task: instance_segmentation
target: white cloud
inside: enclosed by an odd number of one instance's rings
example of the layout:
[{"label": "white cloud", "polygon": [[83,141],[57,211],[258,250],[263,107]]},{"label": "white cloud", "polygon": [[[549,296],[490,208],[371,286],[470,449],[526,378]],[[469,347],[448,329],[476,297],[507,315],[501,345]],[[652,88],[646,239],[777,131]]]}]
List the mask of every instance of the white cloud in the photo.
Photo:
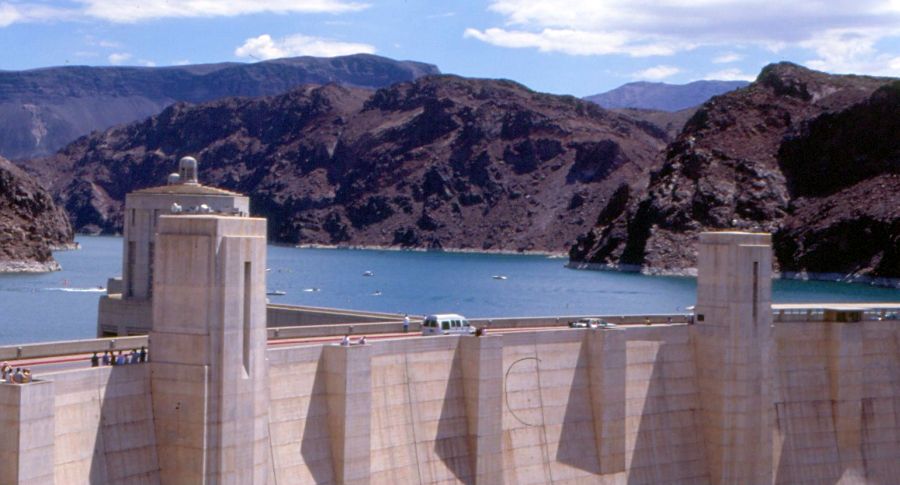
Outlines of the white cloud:
[{"label": "white cloud", "polygon": [[15,23],[24,23],[51,20],[61,18],[71,17],[73,11],[69,9],[58,8],[36,3],[17,3],[4,2],[0,4],[0,28],[9,26]]},{"label": "white cloud", "polygon": [[298,34],[275,40],[269,34],[264,34],[257,37],[247,39],[242,45],[235,49],[234,54],[239,57],[249,57],[261,60],[297,56],[307,56],[330,57],[360,53],[374,53],[376,50],[374,46],[368,44],[344,42]]},{"label": "white cloud", "polygon": [[[900,0],[819,0],[800,2],[785,2],[778,0],[490,0],[489,9],[505,18],[502,24],[479,29],[468,28],[463,35],[497,46],[513,48],[532,48],[547,52],[559,52],[572,55],[601,55],[614,54],[632,56],[671,55],[701,47],[728,47],[738,45],[778,52],[792,47],[812,50],[817,53],[820,66],[850,66],[874,69],[877,60],[890,67],[897,56],[865,50],[887,39],[900,42]],[[850,33],[872,41],[868,44],[858,41],[843,51],[832,43],[820,47],[817,43],[828,38],[828,32]],[[720,64],[741,61],[740,55],[729,53],[713,60]]]},{"label": "white cloud", "polygon": [[229,17],[252,14],[267,13],[343,13],[365,9],[369,5],[341,0],[217,0],[185,0],[181,1],[159,0],[143,0],[139,2],[132,0],[77,0],[83,5],[85,15],[114,22],[127,23],[164,18],[209,17]]},{"label": "white cloud", "polygon": [[450,11],[448,12],[447,12],[436,14],[427,15],[426,18],[431,19],[444,18],[448,18],[453,17],[457,14],[454,12]]},{"label": "white cloud", "polygon": [[10,4],[4,3],[0,5],[0,27],[5,27],[22,20],[22,15],[16,7],[16,6]]},{"label": "white cloud", "polygon": [[720,64],[734,63],[743,59],[742,55],[733,52],[729,52],[716,57],[712,61],[713,63]]},{"label": "white cloud", "polygon": [[740,80],[745,81],[753,81],[757,77],[754,75],[745,73],[737,68],[730,68],[706,74],[703,79],[711,80],[734,81]]},{"label": "white cloud", "polygon": [[129,53],[119,52],[121,53],[113,53],[108,56],[108,62],[113,65],[119,65],[129,60],[133,56]]},{"label": "white cloud", "polygon": [[73,0],[71,8],[52,7],[36,0],[29,2],[0,2],[0,28],[19,23],[53,20],[80,21],[87,19],[99,19],[116,23],[129,23],[166,18],[229,17],[266,13],[286,14],[291,13],[321,13],[336,14],[357,11],[369,8],[368,4],[347,0],[165,0]]},{"label": "white cloud", "polygon": [[567,29],[545,29],[539,32],[532,32],[520,30],[508,30],[497,28],[490,28],[483,31],[469,28],[465,30],[464,37],[477,39],[500,47],[521,48],[533,47],[542,52],[560,52],[572,55],[589,55],[626,54],[636,57],[667,55],[673,54],[678,51],[678,46],[655,42],[632,43],[627,34],[616,32],[595,32]]},{"label": "white cloud", "polygon": [[818,57],[806,61],[806,65],[815,69],[837,73],[864,73],[887,76],[900,76],[900,55],[879,52],[875,47],[877,42],[883,35],[871,32],[861,33],[846,29],[836,29],[827,31],[804,43],[803,46],[815,52]]},{"label": "white cloud", "polygon": [[640,71],[636,72],[631,76],[637,79],[644,80],[656,81],[668,78],[682,71],[679,67],[664,65],[659,65]]}]

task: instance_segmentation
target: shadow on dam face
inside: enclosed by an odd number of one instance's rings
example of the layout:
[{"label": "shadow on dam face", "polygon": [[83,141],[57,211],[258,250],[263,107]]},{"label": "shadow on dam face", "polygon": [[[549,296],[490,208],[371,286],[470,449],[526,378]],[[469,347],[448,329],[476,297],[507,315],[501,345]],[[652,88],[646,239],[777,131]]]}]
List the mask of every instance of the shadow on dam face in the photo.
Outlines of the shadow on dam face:
[{"label": "shadow on dam face", "polygon": [[[628,485],[645,485],[670,482],[709,483],[704,445],[697,407],[699,403],[689,343],[685,341],[671,341],[650,338],[629,342],[629,352],[644,356],[641,366],[652,366],[645,384],[640,383],[641,379],[629,379],[629,386],[646,386],[642,397],[643,405],[640,410],[626,411],[627,416],[640,416],[633,442],[630,462],[626,459],[626,468],[628,472]],[[637,367],[634,363],[629,363],[629,369]]]},{"label": "shadow on dam face", "polygon": [[449,381],[445,393],[434,442],[434,451],[443,463],[453,474],[458,481],[466,485],[474,485],[475,481],[472,464],[474,460],[472,454],[477,451],[469,448],[468,431],[463,383],[462,359],[460,346],[457,346],[452,359]]},{"label": "shadow on dam face", "polygon": [[316,365],[314,381],[309,398],[310,399],[301,440],[300,453],[303,460],[307,465],[315,483],[331,483],[335,480],[332,463],[331,442],[328,423],[328,404],[327,399],[325,359],[323,352]]},{"label": "shadow on dam face", "polygon": [[595,475],[600,475],[601,471],[596,444],[594,422],[594,413],[592,404],[590,380],[589,343],[586,337],[581,343],[575,371],[569,387],[570,391],[566,405],[556,456],[556,461],[579,469]]}]

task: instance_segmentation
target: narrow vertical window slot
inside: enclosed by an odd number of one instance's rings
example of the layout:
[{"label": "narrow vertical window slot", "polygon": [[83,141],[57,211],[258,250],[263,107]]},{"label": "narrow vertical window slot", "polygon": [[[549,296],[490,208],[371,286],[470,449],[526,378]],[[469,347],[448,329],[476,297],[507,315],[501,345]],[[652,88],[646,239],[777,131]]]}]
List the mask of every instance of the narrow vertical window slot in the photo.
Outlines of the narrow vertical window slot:
[{"label": "narrow vertical window slot", "polygon": [[147,285],[148,289],[148,296],[152,297],[153,293],[153,280],[155,249],[155,245],[152,241],[150,244],[149,242],[148,257],[149,261],[148,268],[148,281]]},{"label": "narrow vertical window slot", "polygon": [[759,289],[758,285],[759,283],[758,278],[759,264],[756,260],[753,263],[753,277],[752,300],[752,314],[755,323],[758,315],[758,305]]},{"label": "narrow vertical window slot", "polygon": [[251,323],[251,297],[252,293],[251,288],[251,262],[244,262],[243,292],[243,320],[242,324],[243,332],[243,364],[245,373],[249,378],[250,372],[250,341],[251,337],[250,333]]},{"label": "narrow vertical window slot", "polygon": [[135,274],[136,256],[136,246],[134,241],[128,241],[127,246],[127,254],[126,259],[127,261],[125,274],[126,288],[126,292],[125,296],[129,298],[134,296],[134,287],[133,282]]}]

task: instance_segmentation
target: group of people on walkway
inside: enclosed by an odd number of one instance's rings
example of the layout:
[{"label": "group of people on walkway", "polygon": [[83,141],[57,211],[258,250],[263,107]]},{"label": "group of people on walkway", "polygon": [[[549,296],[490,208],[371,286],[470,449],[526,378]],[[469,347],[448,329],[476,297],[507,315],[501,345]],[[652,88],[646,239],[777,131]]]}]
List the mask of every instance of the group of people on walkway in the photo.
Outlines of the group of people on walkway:
[{"label": "group of people on walkway", "polygon": [[112,366],[143,363],[148,362],[148,353],[146,347],[142,346],[140,350],[136,349],[132,349],[130,353],[126,354],[121,350],[117,353],[110,351],[104,352],[102,356],[98,356],[98,352],[94,352],[91,358],[91,367],[97,367],[101,365],[106,366]]},{"label": "group of people on walkway", "polygon": [[364,345],[367,343],[365,335],[361,337],[355,342],[351,341],[348,334],[343,337],[339,345],[345,346],[356,345]]},{"label": "group of people on walkway", "polygon": [[0,376],[3,382],[21,384],[31,382],[32,380],[31,370],[27,368],[23,369],[18,367],[14,369],[8,362],[4,362],[0,367]]}]

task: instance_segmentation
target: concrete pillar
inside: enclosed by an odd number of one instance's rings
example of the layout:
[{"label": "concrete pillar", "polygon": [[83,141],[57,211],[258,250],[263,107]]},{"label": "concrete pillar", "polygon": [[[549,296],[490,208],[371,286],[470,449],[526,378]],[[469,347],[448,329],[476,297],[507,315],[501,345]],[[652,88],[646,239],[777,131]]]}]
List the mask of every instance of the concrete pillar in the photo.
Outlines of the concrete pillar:
[{"label": "concrete pillar", "polygon": [[345,485],[365,485],[370,483],[372,400],[371,369],[371,347],[367,345],[358,345],[350,346],[331,345],[323,347],[323,355],[325,366],[329,432],[331,440],[334,475],[337,483]]},{"label": "concrete pillar", "polygon": [[625,329],[607,329],[586,332],[590,357],[589,364],[589,372],[591,396],[591,404],[594,417],[594,432],[601,473],[604,475],[625,472],[626,438],[626,348]]},{"label": "concrete pillar", "polygon": [[719,232],[700,234],[697,299],[693,333],[703,431],[711,483],[770,484],[773,480],[772,462],[773,404],[773,348],[771,302],[771,276],[772,268],[771,235],[757,233]]},{"label": "concrete pillar", "polygon": [[49,381],[34,381],[27,384],[0,384],[0,460],[0,483],[14,485],[51,485],[55,483],[53,466],[55,459],[54,432],[55,420],[54,407],[55,401],[54,384]]},{"label": "concrete pillar", "polygon": [[864,378],[863,373],[865,359],[863,352],[863,323],[827,322],[826,333],[829,340],[828,362],[829,382],[829,396],[833,403],[834,422],[838,451],[842,467],[850,472],[845,471],[845,476],[865,477],[865,465],[862,454],[862,431],[864,427],[862,420],[862,403]]},{"label": "concrete pillar", "polygon": [[474,477],[474,484],[503,484],[502,420],[503,373],[502,362],[503,342],[501,336],[484,336],[482,337],[461,337],[460,344],[464,395],[466,410],[469,449]]},{"label": "concrete pillar", "polygon": [[204,215],[160,216],[156,244],[154,271],[153,326],[151,333],[152,398],[161,482],[175,484],[218,484],[222,483],[265,484],[268,478],[268,378],[266,352],[265,292],[266,224],[264,219]]}]

